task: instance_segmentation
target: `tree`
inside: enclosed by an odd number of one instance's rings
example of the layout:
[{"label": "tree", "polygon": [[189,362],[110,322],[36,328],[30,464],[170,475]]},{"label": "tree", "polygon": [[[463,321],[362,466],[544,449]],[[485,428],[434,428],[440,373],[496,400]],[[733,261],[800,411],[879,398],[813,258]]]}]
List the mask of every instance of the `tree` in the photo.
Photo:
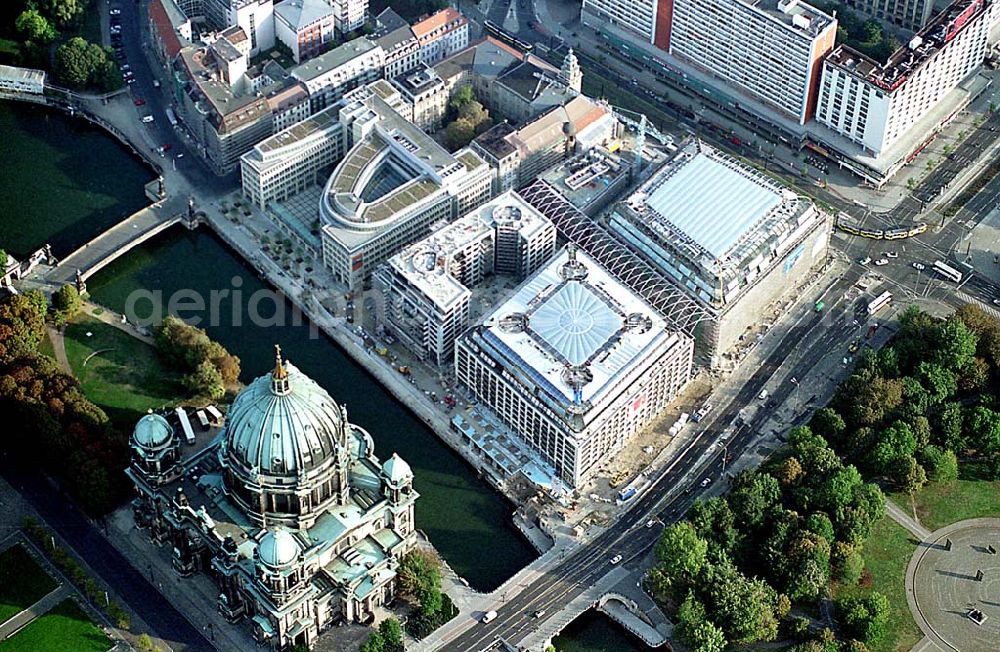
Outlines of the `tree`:
[{"label": "tree", "polygon": [[49,13],[56,22],[63,26],[71,22],[81,15],[85,8],[86,0],[48,0],[47,4]]},{"label": "tree", "polygon": [[836,538],[832,522],[827,514],[820,512],[815,512],[807,517],[804,526],[807,531],[814,533],[822,537],[828,544],[832,545]]},{"label": "tree", "polygon": [[15,359],[30,356],[34,354],[45,333],[45,322],[46,306],[44,297],[39,290],[31,290],[8,298],[0,304],[0,363],[9,363]]},{"label": "tree", "polygon": [[927,478],[933,482],[948,482],[958,478],[958,461],[954,452],[935,445],[929,445],[918,451],[918,458],[926,472]]},{"label": "tree", "polygon": [[687,518],[694,527],[698,535],[706,541],[709,545],[727,553],[731,552],[735,545],[738,534],[734,527],[735,518],[727,502],[719,497],[714,497],[705,501],[697,500],[687,512]]},{"label": "tree", "polygon": [[419,604],[423,616],[431,616],[438,613],[442,609],[443,597],[440,590],[441,580],[440,562],[434,554],[429,551],[419,549],[415,549],[403,557],[400,563],[398,586],[401,596],[410,601]]},{"label": "tree", "polygon": [[728,559],[723,559],[720,563],[710,567],[701,580],[701,585],[705,587],[707,613],[713,613],[714,622],[725,632],[727,639],[738,645],[774,640],[777,634],[779,617],[783,617],[778,606],[780,602],[778,594],[765,582],[759,578],[750,579],[741,574]]},{"label": "tree", "polygon": [[976,406],[970,410],[965,421],[969,439],[969,444],[979,452],[989,454],[1000,452],[1000,413],[983,406]]},{"label": "tree", "polygon": [[726,640],[723,631],[707,619],[704,605],[690,592],[678,610],[676,618],[676,627],[675,631],[678,638],[694,652],[723,652],[726,646]]},{"label": "tree", "polygon": [[839,413],[829,407],[825,407],[816,411],[809,423],[810,428],[813,433],[823,438],[829,442],[838,442],[842,440],[842,436],[846,428],[846,423]]},{"label": "tree", "polygon": [[359,652],[384,652],[386,649],[384,640],[380,632],[376,630],[369,637],[361,646]]},{"label": "tree", "polygon": [[82,308],[83,302],[77,288],[72,284],[65,284],[54,293],[52,298],[53,306],[56,310],[64,314],[67,318],[71,318],[80,312]]},{"label": "tree", "polygon": [[706,541],[700,537],[692,524],[686,521],[676,523],[666,528],[661,535],[655,549],[658,566],[666,583],[666,588],[675,592],[685,590],[692,585],[705,564],[708,545]]},{"label": "tree", "polygon": [[966,448],[966,440],[964,428],[964,416],[960,403],[949,402],[940,407],[935,419],[938,436],[936,440],[944,448],[960,452]]},{"label": "tree", "polygon": [[990,370],[990,366],[988,362],[981,357],[974,357],[962,370],[958,379],[958,386],[963,392],[972,393],[984,388],[989,378]]},{"label": "tree", "polygon": [[465,146],[475,137],[475,125],[468,120],[462,119],[457,119],[446,126],[445,133],[445,139],[447,144],[450,149],[455,150]]},{"label": "tree", "polygon": [[976,353],[978,339],[974,331],[968,328],[961,319],[953,315],[939,325],[934,334],[934,341],[935,349],[933,361],[953,371],[958,371],[964,368]]},{"label": "tree", "polygon": [[789,489],[795,487],[803,477],[804,473],[801,463],[796,457],[788,457],[779,464],[777,468],[772,471],[772,475],[776,478],[784,489]]},{"label": "tree", "polygon": [[[926,362],[921,362],[916,368],[916,376],[922,386],[926,388],[930,395],[933,403],[937,404],[953,396],[957,392],[958,380],[956,374],[949,368],[943,365]],[[971,361],[972,355],[967,359]],[[959,368],[964,368],[967,363]]]},{"label": "tree", "polygon": [[6,272],[9,261],[9,256],[4,249],[0,249],[0,274]]},{"label": "tree", "polygon": [[74,37],[59,47],[56,52],[56,71],[62,82],[73,88],[84,88],[90,83],[96,71],[104,59],[104,54],[100,47],[89,43],[81,37]]},{"label": "tree", "polygon": [[927,483],[927,476],[923,467],[919,464],[915,458],[909,456],[906,460],[903,466],[897,474],[897,483],[902,491],[912,493],[918,490]]},{"label": "tree", "polygon": [[729,497],[729,503],[738,523],[747,529],[757,529],[763,522],[764,514],[767,508],[777,503],[781,495],[781,490],[777,480],[768,474],[747,470],[738,474],[732,481],[732,490]]},{"label": "tree", "polygon": [[852,464],[838,470],[817,488],[817,507],[827,510],[830,514],[834,514],[850,505],[854,500],[855,490],[863,484],[863,480],[857,469]]},{"label": "tree", "polygon": [[475,93],[471,84],[465,84],[457,89],[452,97],[450,104],[451,108],[458,114],[464,106],[477,100]]},{"label": "tree", "polygon": [[836,579],[848,585],[856,585],[861,579],[864,568],[864,560],[857,547],[841,542],[835,542],[831,550],[831,562]]},{"label": "tree", "polygon": [[403,652],[404,646],[402,628],[398,620],[393,617],[388,617],[380,623],[378,631],[382,638],[385,652]]},{"label": "tree", "polygon": [[55,39],[57,35],[56,30],[42,14],[36,8],[28,8],[19,15],[15,21],[15,28],[19,33],[23,34],[26,40],[34,41],[40,43],[45,44],[49,43]]},{"label": "tree", "polygon": [[848,598],[840,602],[838,606],[846,632],[853,637],[869,645],[876,643],[883,637],[890,613],[889,603],[886,597],[878,592],[874,592],[865,598]]},{"label": "tree", "polygon": [[206,360],[198,365],[194,372],[184,377],[183,382],[186,387],[190,390],[208,397],[214,400],[220,400],[225,394],[225,387],[222,376],[216,367],[210,363],[210,361]]}]

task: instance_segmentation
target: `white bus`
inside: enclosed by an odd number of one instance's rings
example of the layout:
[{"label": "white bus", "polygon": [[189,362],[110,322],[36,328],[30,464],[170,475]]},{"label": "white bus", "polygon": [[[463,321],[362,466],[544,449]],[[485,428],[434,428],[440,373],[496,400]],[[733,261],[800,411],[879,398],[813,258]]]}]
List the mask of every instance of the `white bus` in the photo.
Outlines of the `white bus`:
[{"label": "white bus", "polygon": [[183,431],[186,442],[190,445],[195,443],[196,439],[186,411],[179,406],[175,411]]},{"label": "white bus", "polygon": [[933,267],[934,270],[946,278],[956,283],[960,283],[963,278],[963,274],[957,270],[942,261],[939,260],[934,262]]},{"label": "white bus", "polygon": [[892,301],[892,292],[886,291],[868,303],[867,309],[868,315],[873,315]]}]

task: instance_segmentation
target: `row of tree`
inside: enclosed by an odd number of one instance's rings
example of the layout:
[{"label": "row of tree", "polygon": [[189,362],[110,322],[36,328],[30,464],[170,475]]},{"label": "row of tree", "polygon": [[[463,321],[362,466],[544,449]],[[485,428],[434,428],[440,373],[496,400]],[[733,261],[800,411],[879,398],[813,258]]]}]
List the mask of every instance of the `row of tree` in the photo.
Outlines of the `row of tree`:
[{"label": "row of tree", "polygon": [[[747,645],[775,640],[793,621],[787,618],[792,604],[812,602],[825,592],[832,579],[847,583],[858,583],[863,571],[862,547],[873,526],[884,514],[884,497],[877,486],[864,482],[856,467],[844,464],[823,438],[804,426],[791,430],[788,443],[763,468],[741,472],[733,478],[728,496],[696,503],[687,514],[689,519],[666,528],[656,548],[657,564],[647,576],[649,587],[661,602],[676,607],[677,634],[681,641],[700,652],[722,651],[727,645]],[[880,615],[854,630],[860,642],[871,644],[881,637]]]},{"label": "row of tree", "polygon": [[899,330],[891,344],[862,356],[853,374],[840,387],[830,407],[819,410],[810,422],[813,430],[827,439],[837,451],[856,462],[861,470],[870,476],[883,479],[899,490],[914,491],[929,482],[951,481],[959,476],[959,462],[978,465],[981,475],[1000,479],[1000,353],[1000,322],[976,306],[966,305],[944,321],[912,307],[902,313]]},{"label": "row of tree", "polygon": [[76,379],[60,369],[53,359],[39,353],[38,348],[45,334],[45,323],[48,307],[45,297],[37,289],[9,297],[0,304],[0,409],[7,419],[8,436],[5,451],[21,458],[33,468],[39,468],[55,476],[85,510],[92,514],[103,513],[127,492],[125,477],[120,471],[128,464],[127,437],[115,432],[106,414],[84,396]]},{"label": "row of tree", "polygon": [[441,589],[442,574],[440,561],[432,551],[421,549],[415,549],[403,557],[400,563],[397,588],[401,597],[416,606],[416,612],[407,620],[407,631],[416,638],[420,639],[426,636],[456,615],[457,611],[449,597]]},{"label": "row of tree", "polygon": [[175,316],[167,316],[158,326],[155,333],[155,346],[162,360],[169,366],[186,374],[182,381],[189,390],[216,400],[220,399],[225,395],[226,389],[237,383],[241,369],[239,357],[231,354],[220,344],[210,338],[204,330],[187,324]]}]

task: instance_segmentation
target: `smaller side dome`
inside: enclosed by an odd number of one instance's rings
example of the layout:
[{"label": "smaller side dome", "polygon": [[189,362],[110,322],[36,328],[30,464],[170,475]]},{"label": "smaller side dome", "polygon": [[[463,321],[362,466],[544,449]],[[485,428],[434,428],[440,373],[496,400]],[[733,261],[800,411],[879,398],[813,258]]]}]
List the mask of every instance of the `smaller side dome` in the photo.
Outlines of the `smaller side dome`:
[{"label": "smaller side dome", "polygon": [[173,435],[173,429],[164,417],[155,413],[153,414],[147,414],[140,418],[135,427],[133,433],[133,438],[138,445],[144,448],[158,448],[168,443]]},{"label": "smaller side dome", "polygon": [[390,485],[397,485],[406,480],[412,479],[413,475],[409,464],[395,453],[382,465],[382,474]]},{"label": "smaller side dome", "polygon": [[286,566],[294,562],[302,550],[293,535],[286,529],[280,526],[268,531],[260,541],[257,548],[259,559],[264,565],[274,568]]}]

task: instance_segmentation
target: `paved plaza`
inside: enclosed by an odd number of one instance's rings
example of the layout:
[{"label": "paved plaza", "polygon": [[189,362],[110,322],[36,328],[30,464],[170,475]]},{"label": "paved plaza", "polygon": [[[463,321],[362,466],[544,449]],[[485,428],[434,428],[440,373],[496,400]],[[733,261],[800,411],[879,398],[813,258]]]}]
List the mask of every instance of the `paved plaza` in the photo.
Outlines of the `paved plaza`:
[{"label": "paved plaza", "polygon": [[[933,533],[920,543],[908,567],[906,581],[908,600],[916,622],[927,637],[942,651],[971,652],[996,652],[1000,638],[1000,554],[990,552],[989,545],[1000,552],[1000,518],[969,519],[947,526]],[[979,610],[986,619],[978,625],[969,616],[971,610]],[[982,581],[977,580],[978,571],[982,571]]]}]

